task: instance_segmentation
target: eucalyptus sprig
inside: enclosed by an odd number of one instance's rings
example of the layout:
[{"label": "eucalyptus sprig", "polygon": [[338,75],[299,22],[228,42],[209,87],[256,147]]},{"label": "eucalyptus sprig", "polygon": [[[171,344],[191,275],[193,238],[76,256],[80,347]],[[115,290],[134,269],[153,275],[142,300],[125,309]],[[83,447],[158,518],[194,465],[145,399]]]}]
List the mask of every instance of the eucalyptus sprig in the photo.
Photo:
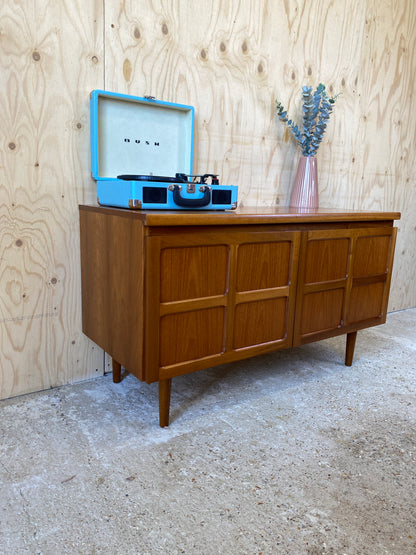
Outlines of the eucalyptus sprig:
[{"label": "eucalyptus sprig", "polygon": [[303,156],[315,156],[322,140],[335,102],[339,94],[329,97],[324,86],[321,82],[313,93],[312,87],[306,86],[302,87],[303,111],[303,131],[292,120],[288,118],[287,113],[281,103],[276,100],[276,111],[277,115],[282,122],[286,123],[301,148]]}]

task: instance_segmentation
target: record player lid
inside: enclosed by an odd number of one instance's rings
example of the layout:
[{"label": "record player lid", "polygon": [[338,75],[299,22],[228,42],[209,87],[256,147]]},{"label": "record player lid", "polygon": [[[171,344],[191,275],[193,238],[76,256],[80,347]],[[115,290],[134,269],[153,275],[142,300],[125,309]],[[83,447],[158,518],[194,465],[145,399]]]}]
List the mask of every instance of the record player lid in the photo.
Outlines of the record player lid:
[{"label": "record player lid", "polygon": [[113,179],[119,175],[151,176],[154,181],[152,174],[172,176],[177,173],[192,174],[194,115],[194,107],[98,90],[94,90],[91,94],[90,108],[91,114],[91,169],[94,179]]}]

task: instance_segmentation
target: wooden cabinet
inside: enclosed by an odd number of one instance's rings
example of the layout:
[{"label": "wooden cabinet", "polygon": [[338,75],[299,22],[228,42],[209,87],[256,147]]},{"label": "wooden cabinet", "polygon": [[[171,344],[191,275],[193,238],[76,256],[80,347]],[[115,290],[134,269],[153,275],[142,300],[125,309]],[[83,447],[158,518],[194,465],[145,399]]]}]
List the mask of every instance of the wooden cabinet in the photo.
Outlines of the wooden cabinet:
[{"label": "wooden cabinet", "polygon": [[396,213],[365,213],[316,210],[301,214],[275,209],[248,209],[235,212],[140,212],[99,207],[80,206],[83,321],[83,331],[113,357],[113,378],[119,382],[121,365],[147,383],[159,381],[161,426],[168,425],[171,378],[189,372],[279,349],[286,348],[344,333],[348,336],[346,363],[351,364],[357,330],[385,322],[395,241],[394,219],[401,217]]}]

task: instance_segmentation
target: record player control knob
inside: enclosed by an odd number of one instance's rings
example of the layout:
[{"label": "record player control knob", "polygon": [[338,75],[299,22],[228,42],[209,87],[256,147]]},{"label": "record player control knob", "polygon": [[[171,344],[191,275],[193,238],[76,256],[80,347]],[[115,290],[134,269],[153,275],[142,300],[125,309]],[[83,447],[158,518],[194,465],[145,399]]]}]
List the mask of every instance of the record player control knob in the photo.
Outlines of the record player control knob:
[{"label": "record player control knob", "polygon": [[210,176],[211,180],[211,184],[214,185],[219,185],[219,182],[218,175],[214,174],[203,174],[205,175],[201,176],[201,181],[202,183],[206,183],[206,181]]}]

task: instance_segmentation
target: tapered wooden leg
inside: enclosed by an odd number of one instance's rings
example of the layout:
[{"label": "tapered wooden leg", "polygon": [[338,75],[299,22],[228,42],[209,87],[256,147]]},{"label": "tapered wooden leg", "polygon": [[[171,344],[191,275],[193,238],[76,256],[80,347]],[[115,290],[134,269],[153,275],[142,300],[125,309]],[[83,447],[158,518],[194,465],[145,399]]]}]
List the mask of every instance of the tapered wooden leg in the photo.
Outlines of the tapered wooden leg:
[{"label": "tapered wooden leg", "polygon": [[171,393],[171,379],[164,380],[159,380],[159,419],[160,427],[167,427],[169,424],[170,395]]},{"label": "tapered wooden leg", "polygon": [[346,346],[345,363],[346,366],[351,366],[352,364],[355,346],[357,334],[357,331],[353,332],[351,332],[347,334]]},{"label": "tapered wooden leg", "polygon": [[120,383],[121,381],[121,364],[116,361],[113,358],[112,362],[113,382],[116,383]]}]

